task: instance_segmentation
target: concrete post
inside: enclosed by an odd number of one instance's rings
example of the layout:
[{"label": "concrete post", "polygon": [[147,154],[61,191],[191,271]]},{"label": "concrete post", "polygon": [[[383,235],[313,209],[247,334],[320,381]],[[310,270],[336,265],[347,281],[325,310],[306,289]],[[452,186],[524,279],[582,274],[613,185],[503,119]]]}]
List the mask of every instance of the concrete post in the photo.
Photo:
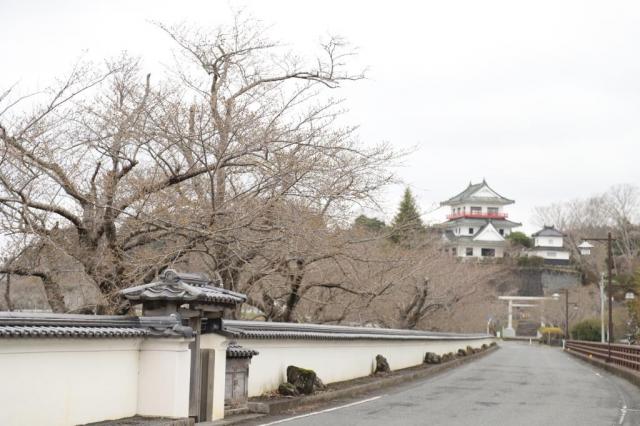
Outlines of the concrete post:
[{"label": "concrete post", "polygon": [[211,408],[206,411],[211,413],[211,420],[224,419],[225,382],[226,380],[226,353],[229,341],[226,337],[216,334],[202,334],[200,344],[201,349],[209,349],[215,352],[214,358],[212,394],[206,403]]}]

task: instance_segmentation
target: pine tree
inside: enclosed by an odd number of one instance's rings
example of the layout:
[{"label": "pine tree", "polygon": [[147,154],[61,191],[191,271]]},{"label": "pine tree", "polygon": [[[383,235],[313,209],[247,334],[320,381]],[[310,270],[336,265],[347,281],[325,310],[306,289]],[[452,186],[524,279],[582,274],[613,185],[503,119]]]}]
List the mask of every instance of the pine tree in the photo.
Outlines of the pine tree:
[{"label": "pine tree", "polygon": [[411,236],[423,232],[425,228],[420,216],[420,214],[415,200],[409,188],[406,188],[397,213],[395,216],[391,225],[393,231],[391,237],[392,241],[396,242],[400,242],[405,240]]},{"label": "pine tree", "polygon": [[365,215],[360,215],[354,220],[354,225],[364,228],[372,232],[380,232],[386,228],[386,223],[374,217],[368,217]]}]

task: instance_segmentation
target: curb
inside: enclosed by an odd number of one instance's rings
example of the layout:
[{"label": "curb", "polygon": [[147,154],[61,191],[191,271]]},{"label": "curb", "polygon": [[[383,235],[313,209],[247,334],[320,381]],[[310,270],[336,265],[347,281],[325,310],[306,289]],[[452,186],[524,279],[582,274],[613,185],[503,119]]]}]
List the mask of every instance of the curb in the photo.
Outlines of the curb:
[{"label": "curb", "polygon": [[595,358],[573,351],[569,349],[565,349],[564,352],[569,354],[583,361],[603,369],[614,375],[624,379],[639,387],[640,387],[640,372],[633,370],[632,369],[614,364],[608,363],[599,359]]},{"label": "curb", "polygon": [[175,418],[177,419],[154,417],[134,416],[132,417],[123,418],[115,420],[110,420],[88,423],[80,426],[194,426],[194,418]]},{"label": "curb", "polygon": [[258,414],[254,413],[252,414],[233,415],[227,418],[211,421],[195,423],[195,426],[229,426],[234,425],[241,424],[248,421],[255,420],[259,418],[264,416],[264,414]]},{"label": "curb", "polygon": [[440,364],[433,364],[422,370],[418,370],[390,377],[382,377],[374,382],[361,384],[346,388],[322,393],[279,401],[267,402],[249,402],[248,407],[250,412],[266,414],[278,414],[290,409],[297,408],[316,403],[329,401],[336,399],[353,396],[400,384],[405,383],[406,381],[430,377],[453,368],[477,359],[496,351],[500,346],[492,346],[485,350],[463,358],[459,358]]}]

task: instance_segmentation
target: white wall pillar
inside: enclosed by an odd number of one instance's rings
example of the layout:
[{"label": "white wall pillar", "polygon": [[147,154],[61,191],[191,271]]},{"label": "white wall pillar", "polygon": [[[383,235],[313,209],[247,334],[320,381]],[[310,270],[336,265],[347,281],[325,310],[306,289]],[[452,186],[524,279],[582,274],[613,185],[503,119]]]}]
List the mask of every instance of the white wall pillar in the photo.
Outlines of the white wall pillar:
[{"label": "white wall pillar", "polygon": [[190,352],[188,346],[192,339],[178,338],[148,338],[141,345],[139,356],[137,414],[147,416],[158,416],[176,418],[189,417],[189,402]]},{"label": "white wall pillar", "polygon": [[226,354],[227,348],[230,342],[226,337],[216,334],[203,334],[200,341],[201,349],[209,349],[214,351],[213,385],[212,389],[213,391],[211,397],[206,403],[211,406],[212,420],[224,419],[225,380],[226,382]]}]

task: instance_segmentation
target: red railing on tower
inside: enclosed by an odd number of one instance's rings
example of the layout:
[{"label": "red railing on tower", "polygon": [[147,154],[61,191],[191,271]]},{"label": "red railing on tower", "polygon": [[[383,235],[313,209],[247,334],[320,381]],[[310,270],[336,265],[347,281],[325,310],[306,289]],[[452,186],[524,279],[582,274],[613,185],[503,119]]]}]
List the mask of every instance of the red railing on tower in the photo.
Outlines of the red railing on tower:
[{"label": "red railing on tower", "polygon": [[447,219],[451,220],[461,218],[467,218],[488,219],[504,219],[508,218],[508,213],[491,213],[461,212],[459,213],[453,213],[447,215]]}]

